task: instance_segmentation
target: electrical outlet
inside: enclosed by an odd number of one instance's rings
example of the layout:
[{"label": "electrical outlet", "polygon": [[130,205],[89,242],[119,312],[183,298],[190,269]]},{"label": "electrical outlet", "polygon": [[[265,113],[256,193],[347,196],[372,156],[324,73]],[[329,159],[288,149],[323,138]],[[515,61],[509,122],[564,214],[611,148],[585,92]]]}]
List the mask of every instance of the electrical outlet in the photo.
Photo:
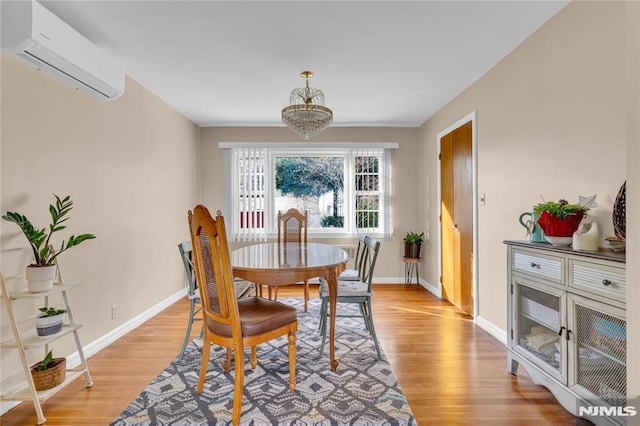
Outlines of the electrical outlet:
[{"label": "electrical outlet", "polygon": [[119,305],[117,304],[111,306],[111,316],[112,320],[114,320],[118,319],[119,315]]}]

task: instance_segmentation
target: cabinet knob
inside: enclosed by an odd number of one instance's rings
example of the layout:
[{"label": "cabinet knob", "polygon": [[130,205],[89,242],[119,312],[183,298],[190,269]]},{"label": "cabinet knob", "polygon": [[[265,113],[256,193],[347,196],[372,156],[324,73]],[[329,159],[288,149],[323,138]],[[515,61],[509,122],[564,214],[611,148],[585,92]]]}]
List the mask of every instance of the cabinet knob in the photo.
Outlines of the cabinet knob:
[{"label": "cabinet knob", "polygon": [[604,286],[608,286],[612,284],[610,280],[606,279],[604,279],[603,278],[602,283]]},{"label": "cabinet knob", "polygon": [[533,268],[540,268],[540,265],[534,262],[531,262],[530,266]]}]

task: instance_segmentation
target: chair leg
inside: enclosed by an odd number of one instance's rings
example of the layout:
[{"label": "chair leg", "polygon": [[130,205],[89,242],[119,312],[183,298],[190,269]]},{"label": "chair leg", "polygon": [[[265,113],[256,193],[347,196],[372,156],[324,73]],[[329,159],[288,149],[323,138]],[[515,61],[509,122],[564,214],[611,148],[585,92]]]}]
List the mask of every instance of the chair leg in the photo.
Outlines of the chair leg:
[{"label": "chair leg", "polygon": [[252,346],[251,349],[251,365],[252,369],[255,369],[257,366],[257,355],[256,346]]},{"label": "chair leg", "polygon": [[305,280],[304,283],[304,311],[307,312],[308,310],[309,290],[309,284],[308,280]]},{"label": "chair leg", "polygon": [[318,330],[321,331],[323,326],[323,324],[326,319],[323,313],[325,309],[325,304],[327,303],[326,299],[320,296],[321,298],[320,317]]},{"label": "chair leg", "polygon": [[201,394],[203,390],[203,387],[207,369],[208,366],[210,349],[211,343],[209,338],[208,340],[208,333],[205,331],[204,333],[202,354],[201,365],[198,383],[197,388],[197,394]]},{"label": "chair leg", "polygon": [[369,326],[369,331],[374,341],[378,358],[378,360],[382,358],[380,349],[379,344],[375,330],[374,325],[372,314],[372,310],[371,308],[370,301],[363,302],[364,309],[366,313],[366,317],[365,322],[368,322]]},{"label": "chair leg", "polygon": [[231,367],[231,363],[232,349],[227,347],[226,352],[226,359],[222,362],[222,366],[225,373],[229,374]]},{"label": "chair leg", "polygon": [[288,350],[289,358],[290,378],[289,387],[291,392],[294,392],[296,387],[296,333],[292,330],[288,335]]},{"label": "chair leg", "polygon": [[326,341],[327,328],[328,316],[328,298],[323,297],[321,307],[321,330],[322,340],[320,348],[319,356],[321,357],[323,356],[324,348]]},{"label": "chair leg", "polygon": [[181,360],[184,354],[187,344],[188,344],[194,318],[194,314],[195,302],[193,299],[190,302],[190,311],[188,323],[186,333],[178,360]]},{"label": "chair leg", "polygon": [[278,296],[278,286],[274,286],[274,299],[272,300],[277,300]]},{"label": "chair leg", "polygon": [[364,302],[363,303],[359,303],[359,307],[361,315],[363,319],[366,329],[370,334],[371,332],[371,330],[370,325],[368,320],[368,316]]},{"label": "chair leg", "polygon": [[244,349],[241,342],[235,346],[235,363],[234,386],[233,406],[232,423],[234,426],[240,424],[240,420],[242,408],[242,402],[244,379]]}]

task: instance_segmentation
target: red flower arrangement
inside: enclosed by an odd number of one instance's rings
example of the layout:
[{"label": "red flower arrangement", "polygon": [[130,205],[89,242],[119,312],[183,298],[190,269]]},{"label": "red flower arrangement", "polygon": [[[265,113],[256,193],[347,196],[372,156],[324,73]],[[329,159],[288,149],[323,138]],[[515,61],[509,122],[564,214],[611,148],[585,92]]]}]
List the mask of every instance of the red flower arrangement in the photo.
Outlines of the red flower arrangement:
[{"label": "red flower arrangement", "polygon": [[548,202],[536,205],[534,211],[538,217],[537,222],[547,236],[571,237],[578,228],[580,223],[587,213],[589,208],[579,204],[569,204],[566,200],[562,199],[557,202]]}]

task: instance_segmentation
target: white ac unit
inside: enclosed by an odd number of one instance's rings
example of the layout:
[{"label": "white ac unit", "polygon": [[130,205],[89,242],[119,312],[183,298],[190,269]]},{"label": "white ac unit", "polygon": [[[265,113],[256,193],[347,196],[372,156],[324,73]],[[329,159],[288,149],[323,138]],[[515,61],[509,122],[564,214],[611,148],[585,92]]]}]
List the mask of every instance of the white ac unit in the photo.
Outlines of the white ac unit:
[{"label": "white ac unit", "polygon": [[123,69],[110,57],[78,32],[36,1],[9,1],[1,0],[0,4],[1,10],[1,49],[11,52],[42,70],[62,80],[76,88],[101,100],[113,100],[124,93],[125,77]]}]

